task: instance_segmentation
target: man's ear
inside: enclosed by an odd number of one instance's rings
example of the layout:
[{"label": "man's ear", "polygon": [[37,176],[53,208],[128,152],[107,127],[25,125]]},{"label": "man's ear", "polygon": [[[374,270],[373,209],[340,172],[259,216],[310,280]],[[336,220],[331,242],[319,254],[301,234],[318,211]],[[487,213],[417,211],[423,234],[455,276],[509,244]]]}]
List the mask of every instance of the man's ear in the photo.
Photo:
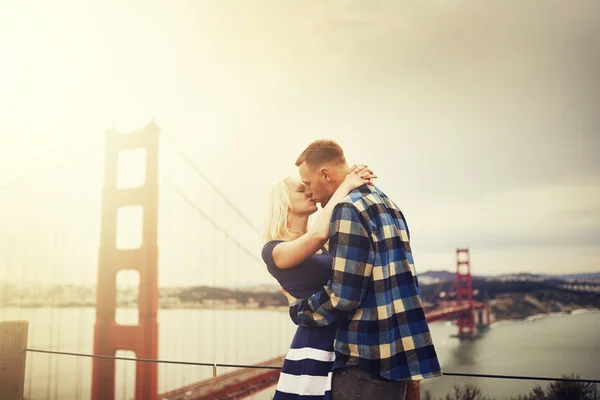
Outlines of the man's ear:
[{"label": "man's ear", "polygon": [[331,171],[326,167],[322,167],[319,172],[320,176],[320,178],[322,178],[324,182],[329,183],[331,180]]}]

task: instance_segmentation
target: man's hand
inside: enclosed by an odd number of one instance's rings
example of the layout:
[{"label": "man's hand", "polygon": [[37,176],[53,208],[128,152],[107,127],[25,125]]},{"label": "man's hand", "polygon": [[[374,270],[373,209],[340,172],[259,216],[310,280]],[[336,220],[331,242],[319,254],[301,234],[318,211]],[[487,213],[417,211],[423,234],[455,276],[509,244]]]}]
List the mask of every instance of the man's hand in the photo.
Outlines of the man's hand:
[{"label": "man's hand", "polygon": [[283,289],[281,289],[280,292],[285,295],[288,300],[288,304],[290,307],[292,303],[297,300],[296,298],[291,295],[286,291]]}]

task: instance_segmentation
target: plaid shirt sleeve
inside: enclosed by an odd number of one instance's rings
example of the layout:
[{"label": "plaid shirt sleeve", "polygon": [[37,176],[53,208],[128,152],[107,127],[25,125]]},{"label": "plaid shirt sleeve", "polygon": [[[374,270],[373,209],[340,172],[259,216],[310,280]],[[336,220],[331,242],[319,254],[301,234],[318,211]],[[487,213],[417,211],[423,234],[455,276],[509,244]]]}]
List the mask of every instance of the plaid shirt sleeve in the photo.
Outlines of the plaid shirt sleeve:
[{"label": "plaid shirt sleeve", "polygon": [[334,210],[331,224],[330,251],[333,257],[333,277],[321,291],[306,299],[297,299],[290,307],[290,316],[294,323],[301,326],[307,327],[332,325],[341,316],[357,308],[365,296],[372,274],[374,254],[370,237],[363,221],[353,204],[341,203]]}]

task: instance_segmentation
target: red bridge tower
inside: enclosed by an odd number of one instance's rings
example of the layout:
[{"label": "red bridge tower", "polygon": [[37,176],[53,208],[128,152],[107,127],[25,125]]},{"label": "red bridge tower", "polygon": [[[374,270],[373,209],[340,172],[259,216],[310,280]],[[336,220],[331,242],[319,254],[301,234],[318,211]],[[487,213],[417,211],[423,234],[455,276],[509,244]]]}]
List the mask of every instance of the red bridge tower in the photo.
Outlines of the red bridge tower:
[{"label": "red bridge tower", "polygon": [[[150,359],[158,359],[158,330],[157,317],[158,295],[157,270],[158,262],[157,235],[158,191],[158,148],[159,128],[152,122],[141,131],[128,134],[120,134],[112,130],[107,134],[105,170],[101,218],[101,235],[99,252],[96,309],[96,323],[94,329],[94,355],[114,356],[117,350],[132,350],[137,358]],[[139,318],[138,325],[122,325],[115,322],[117,273],[122,270],[134,270],[139,272]],[[118,209],[127,206],[142,206],[142,245],[135,249],[118,249],[116,243]],[[117,188],[118,162],[120,151],[139,149],[146,150],[145,182],[143,186],[127,189]],[[91,400],[113,400],[115,396],[115,360],[94,358],[93,362]],[[157,394],[157,363],[137,362],[135,399],[155,399]]]},{"label": "red bridge tower", "polygon": [[474,320],[474,314],[472,288],[472,278],[470,268],[470,258],[468,249],[456,249],[457,265],[456,282],[455,286],[456,290],[456,302],[458,307],[466,303],[470,306],[466,311],[460,314],[458,318],[458,337],[469,337],[473,338],[476,336]]}]

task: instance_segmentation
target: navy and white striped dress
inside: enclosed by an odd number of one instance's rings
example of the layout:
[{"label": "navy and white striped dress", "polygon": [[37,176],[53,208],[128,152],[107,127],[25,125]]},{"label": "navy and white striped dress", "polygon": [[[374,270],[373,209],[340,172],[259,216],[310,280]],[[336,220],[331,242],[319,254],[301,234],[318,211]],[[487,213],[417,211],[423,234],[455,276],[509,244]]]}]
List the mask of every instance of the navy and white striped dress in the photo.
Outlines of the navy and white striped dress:
[{"label": "navy and white striped dress", "polygon": [[[312,328],[298,327],[285,359],[275,393],[274,400],[290,400],[294,399],[311,400],[331,399],[332,370],[335,356],[333,346],[335,334],[335,326]],[[293,268],[285,269],[280,269],[274,264],[272,254],[274,247],[283,241],[279,240],[266,243],[261,254],[269,271],[284,289],[296,298],[306,298],[319,291],[332,278],[332,255],[323,248],[321,254],[316,254]]]}]

